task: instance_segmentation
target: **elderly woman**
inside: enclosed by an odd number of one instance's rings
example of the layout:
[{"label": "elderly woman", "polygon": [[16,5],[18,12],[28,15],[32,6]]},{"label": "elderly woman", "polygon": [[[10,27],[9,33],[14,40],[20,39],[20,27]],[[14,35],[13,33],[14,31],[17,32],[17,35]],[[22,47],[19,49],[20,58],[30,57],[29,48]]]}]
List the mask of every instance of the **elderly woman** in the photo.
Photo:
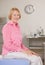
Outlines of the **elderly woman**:
[{"label": "elderly woman", "polygon": [[16,52],[14,53],[19,52],[20,55],[20,53],[27,54],[29,60],[32,62],[31,65],[42,65],[42,61],[40,57],[41,56],[39,56],[34,52],[30,50],[26,47],[25,47],[23,43],[22,45],[22,36],[19,25],[18,26],[18,21],[21,17],[21,16],[20,12],[18,8],[13,8],[10,10],[9,17],[9,22],[8,20],[7,24],[5,24],[2,30],[3,40],[4,42],[2,50],[2,55],[6,55],[10,52]]}]

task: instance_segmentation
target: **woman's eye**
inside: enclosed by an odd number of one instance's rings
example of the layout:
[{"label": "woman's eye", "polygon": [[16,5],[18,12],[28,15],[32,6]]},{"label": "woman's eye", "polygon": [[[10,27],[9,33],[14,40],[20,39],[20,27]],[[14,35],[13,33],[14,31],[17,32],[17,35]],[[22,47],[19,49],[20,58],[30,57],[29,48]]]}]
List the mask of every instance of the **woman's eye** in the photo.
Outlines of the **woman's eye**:
[{"label": "woman's eye", "polygon": [[16,16],[16,14],[13,15]]},{"label": "woman's eye", "polygon": [[19,14],[16,15],[15,13],[14,16],[19,16]]}]

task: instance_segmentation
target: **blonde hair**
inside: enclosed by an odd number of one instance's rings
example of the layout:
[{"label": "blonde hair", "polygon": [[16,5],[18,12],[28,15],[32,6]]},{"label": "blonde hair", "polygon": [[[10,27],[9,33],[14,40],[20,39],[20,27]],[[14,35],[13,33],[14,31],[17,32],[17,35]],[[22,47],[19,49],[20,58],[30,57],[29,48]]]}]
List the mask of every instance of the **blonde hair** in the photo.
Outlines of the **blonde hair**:
[{"label": "blonde hair", "polygon": [[12,15],[14,11],[17,11],[19,14],[19,18],[20,20],[21,16],[20,12],[18,8],[12,8],[9,13],[8,19],[9,18],[11,20]]}]

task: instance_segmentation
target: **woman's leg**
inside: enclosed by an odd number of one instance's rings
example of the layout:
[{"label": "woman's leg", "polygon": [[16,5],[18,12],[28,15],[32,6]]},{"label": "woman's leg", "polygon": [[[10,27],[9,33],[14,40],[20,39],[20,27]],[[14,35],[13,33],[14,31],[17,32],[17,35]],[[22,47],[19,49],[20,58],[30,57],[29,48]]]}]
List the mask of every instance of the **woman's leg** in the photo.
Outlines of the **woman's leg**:
[{"label": "woman's leg", "polygon": [[42,61],[40,56],[33,55],[29,55],[28,57],[29,61],[30,59],[31,65],[43,65]]},{"label": "woman's leg", "polygon": [[[25,58],[28,59],[31,62],[31,65],[43,65],[42,60],[41,59],[40,56],[36,56],[36,55],[28,55],[22,52],[12,52],[12,53],[10,53],[6,57],[9,57],[9,58]],[[11,56],[13,56],[11,57]],[[10,56],[10,57],[9,56]]]}]

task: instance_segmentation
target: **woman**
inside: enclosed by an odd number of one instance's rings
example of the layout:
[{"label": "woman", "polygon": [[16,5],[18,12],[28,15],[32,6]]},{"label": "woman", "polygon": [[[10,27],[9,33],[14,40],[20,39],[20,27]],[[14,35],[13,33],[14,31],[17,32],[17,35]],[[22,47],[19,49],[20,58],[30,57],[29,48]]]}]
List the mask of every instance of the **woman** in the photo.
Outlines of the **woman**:
[{"label": "woman", "polygon": [[[3,40],[4,42],[2,51],[2,55],[6,55],[10,52],[16,52],[14,53],[18,52],[22,53],[21,52],[25,54],[26,53],[27,54],[30,61],[32,62],[31,65],[42,65],[42,61],[40,57],[34,52],[30,50],[22,44],[22,37],[19,25],[18,26],[18,21],[21,17],[21,16],[20,12],[18,8],[13,8],[10,10],[9,17],[9,22],[6,24],[4,26],[2,30]],[[37,63],[37,61],[38,61],[38,62]]]}]

